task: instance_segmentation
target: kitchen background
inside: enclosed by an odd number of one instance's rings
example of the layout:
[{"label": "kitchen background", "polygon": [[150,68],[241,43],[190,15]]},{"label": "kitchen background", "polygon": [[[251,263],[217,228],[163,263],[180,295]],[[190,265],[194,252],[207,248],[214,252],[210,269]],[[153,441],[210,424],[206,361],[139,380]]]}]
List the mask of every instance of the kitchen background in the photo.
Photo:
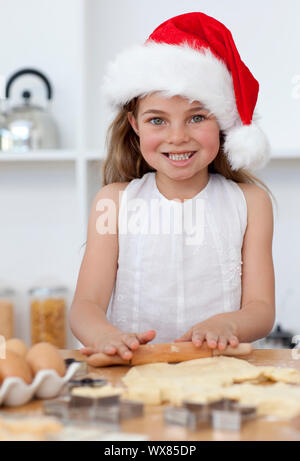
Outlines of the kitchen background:
[{"label": "kitchen background", "polygon": [[[59,147],[48,150],[22,152],[0,152],[0,287],[12,287],[15,292],[13,297],[15,326],[14,335],[31,344],[31,300],[28,291],[31,287],[62,286],[67,288],[67,309],[70,306],[84,249],[87,222],[92,199],[102,184],[100,174],[101,161],[105,156],[104,140],[108,119],[100,94],[100,85],[104,68],[110,58],[131,44],[144,41],[156,26],[169,17],[192,11],[201,11],[222,21],[232,32],[241,56],[260,83],[260,91],[257,109],[262,117],[261,125],[269,137],[272,148],[272,159],[267,167],[258,174],[274,192],[279,208],[274,207],[275,223],[273,248],[276,279],[277,323],[284,329],[300,335],[300,242],[300,142],[299,138],[300,108],[300,29],[298,25],[300,14],[299,0],[289,0],[284,4],[278,0],[243,2],[236,0],[154,0],[150,2],[129,0],[0,0],[1,16],[0,39],[1,48],[0,85],[2,110],[20,103],[20,96],[25,89],[32,93],[32,102],[44,107],[56,124],[59,134]],[[9,101],[4,100],[4,86],[9,77],[17,70],[28,67],[40,70],[48,77],[53,87],[53,101],[47,105],[45,86],[36,76],[24,75],[15,80],[11,88]],[[66,347],[76,348],[80,345],[68,329]]]}]

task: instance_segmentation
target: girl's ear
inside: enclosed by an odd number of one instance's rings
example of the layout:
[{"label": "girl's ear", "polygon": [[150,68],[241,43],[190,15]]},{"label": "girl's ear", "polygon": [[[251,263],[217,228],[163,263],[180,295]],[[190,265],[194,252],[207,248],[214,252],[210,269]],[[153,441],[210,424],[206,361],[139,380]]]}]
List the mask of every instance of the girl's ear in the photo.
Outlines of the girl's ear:
[{"label": "girl's ear", "polygon": [[137,121],[132,112],[128,112],[128,120],[133,129],[137,135],[138,137],[139,135],[138,125]]}]

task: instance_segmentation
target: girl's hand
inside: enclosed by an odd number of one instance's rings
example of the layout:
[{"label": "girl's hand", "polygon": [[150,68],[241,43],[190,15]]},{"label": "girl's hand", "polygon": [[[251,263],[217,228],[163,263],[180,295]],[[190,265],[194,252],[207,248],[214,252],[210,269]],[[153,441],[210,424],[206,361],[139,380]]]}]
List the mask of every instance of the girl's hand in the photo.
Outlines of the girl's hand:
[{"label": "girl's hand", "polygon": [[140,334],[132,333],[124,333],[120,331],[103,335],[101,335],[101,339],[98,340],[94,347],[87,347],[80,349],[80,352],[85,355],[91,355],[100,352],[104,353],[111,356],[117,354],[125,360],[130,360],[133,356],[132,352],[138,348],[140,344],[145,344],[148,342],[153,340],[156,334],[155,330],[149,330]]},{"label": "girl's hand", "polygon": [[175,342],[192,341],[195,346],[200,347],[205,340],[209,348],[223,350],[229,345],[235,347],[239,345],[239,340],[237,336],[237,328],[234,322],[228,319],[225,314],[218,314],[202,322],[195,325],[179,338],[175,340]]}]

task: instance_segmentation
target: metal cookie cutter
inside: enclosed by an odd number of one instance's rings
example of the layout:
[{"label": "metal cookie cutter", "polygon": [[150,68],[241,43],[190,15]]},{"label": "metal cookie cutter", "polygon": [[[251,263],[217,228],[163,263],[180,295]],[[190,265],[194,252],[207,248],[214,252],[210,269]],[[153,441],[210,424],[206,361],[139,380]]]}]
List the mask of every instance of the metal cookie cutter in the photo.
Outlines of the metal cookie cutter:
[{"label": "metal cookie cutter", "polygon": [[143,416],[144,406],[142,402],[127,400],[121,400],[119,395],[110,395],[98,397],[85,397],[76,395],[72,395],[69,404],[69,408],[75,412],[81,409],[84,409],[89,412],[90,418],[103,422],[114,423],[119,423],[127,419]]},{"label": "metal cookie cutter", "polygon": [[194,430],[212,425],[215,430],[240,430],[241,423],[256,416],[256,407],[250,406],[242,406],[236,401],[229,399],[224,399],[209,403],[197,403],[190,401],[183,401],[183,407],[169,407],[165,409],[164,415],[164,419],[166,423],[182,425],[189,429]]},{"label": "metal cookie cutter", "polygon": [[210,404],[211,410],[212,425],[214,430],[228,430],[239,431],[243,422],[250,419],[254,418],[256,415],[256,406],[244,406],[239,404],[239,402],[229,399],[223,399],[219,401]]},{"label": "metal cookie cutter", "polygon": [[83,376],[88,374],[88,365],[86,361],[79,361],[72,358],[66,358],[68,359],[64,359],[66,366],[67,367],[68,367],[73,363],[79,363],[80,365],[80,366],[73,377],[78,377]]},{"label": "metal cookie cutter", "polygon": [[211,421],[211,410],[209,405],[205,403],[198,403],[186,401],[183,401],[183,405],[190,413],[194,415],[194,419],[192,424],[188,427],[192,430],[198,429],[205,426],[210,425]]},{"label": "metal cookie cutter", "polygon": [[106,407],[112,405],[119,405],[120,397],[120,395],[109,395],[98,397],[91,397],[87,396],[75,395],[71,394],[69,405],[70,408],[75,408],[92,407],[97,408]]},{"label": "metal cookie cutter", "polygon": [[142,402],[133,401],[127,400],[120,400],[119,402],[114,404],[108,405],[99,405],[93,408],[95,419],[99,421],[111,423],[120,423],[128,419],[139,417],[144,415],[144,406]]},{"label": "metal cookie cutter", "polygon": [[144,415],[144,404],[141,402],[137,401],[125,400],[125,399],[120,401],[120,419],[121,421],[133,418],[140,417]]},{"label": "metal cookie cutter", "polygon": [[70,398],[69,396],[63,396],[56,398],[43,401],[43,406],[44,414],[51,416],[54,416],[63,419],[67,420],[69,415],[68,411]]},{"label": "metal cookie cutter", "polygon": [[101,387],[107,384],[107,379],[105,378],[95,378],[95,379],[88,377],[83,377],[85,378],[73,379],[68,382],[68,390],[70,391],[75,387],[82,387],[86,386],[91,387]]},{"label": "metal cookie cutter", "polygon": [[111,407],[118,407],[119,403],[119,395],[107,396],[99,398],[85,397],[68,395],[66,396],[60,396],[59,398],[47,400],[43,402],[44,414],[55,416],[64,420],[78,422],[82,421],[91,422],[97,420],[97,407],[100,406],[104,414],[111,412]]},{"label": "metal cookie cutter", "polygon": [[196,414],[192,412],[187,408],[181,407],[175,407],[169,406],[171,407],[166,407],[164,410],[164,419],[165,423],[177,425],[192,429],[196,426],[197,423],[196,418]]}]

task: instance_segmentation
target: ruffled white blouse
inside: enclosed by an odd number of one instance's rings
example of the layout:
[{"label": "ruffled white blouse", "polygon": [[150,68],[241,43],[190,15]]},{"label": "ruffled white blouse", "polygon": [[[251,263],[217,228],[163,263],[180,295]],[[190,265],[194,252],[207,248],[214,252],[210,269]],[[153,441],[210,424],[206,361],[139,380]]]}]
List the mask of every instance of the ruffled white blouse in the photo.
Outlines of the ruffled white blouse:
[{"label": "ruffled white blouse", "polygon": [[208,183],[202,191],[191,199],[181,202],[167,199],[157,188],[155,172],[149,172],[139,179],[132,180],[123,191],[119,211],[119,251],[117,275],[107,312],[107,317],[110,322],[124,332],[143,332],[153,328],[157,333],[153,343],[172,342],[194,325],[216,314],[241,309],[241,286],[242,264],[241,251],[247,223],[247,206],[244,194],[238,185],[219,174],[210,174]]}]

